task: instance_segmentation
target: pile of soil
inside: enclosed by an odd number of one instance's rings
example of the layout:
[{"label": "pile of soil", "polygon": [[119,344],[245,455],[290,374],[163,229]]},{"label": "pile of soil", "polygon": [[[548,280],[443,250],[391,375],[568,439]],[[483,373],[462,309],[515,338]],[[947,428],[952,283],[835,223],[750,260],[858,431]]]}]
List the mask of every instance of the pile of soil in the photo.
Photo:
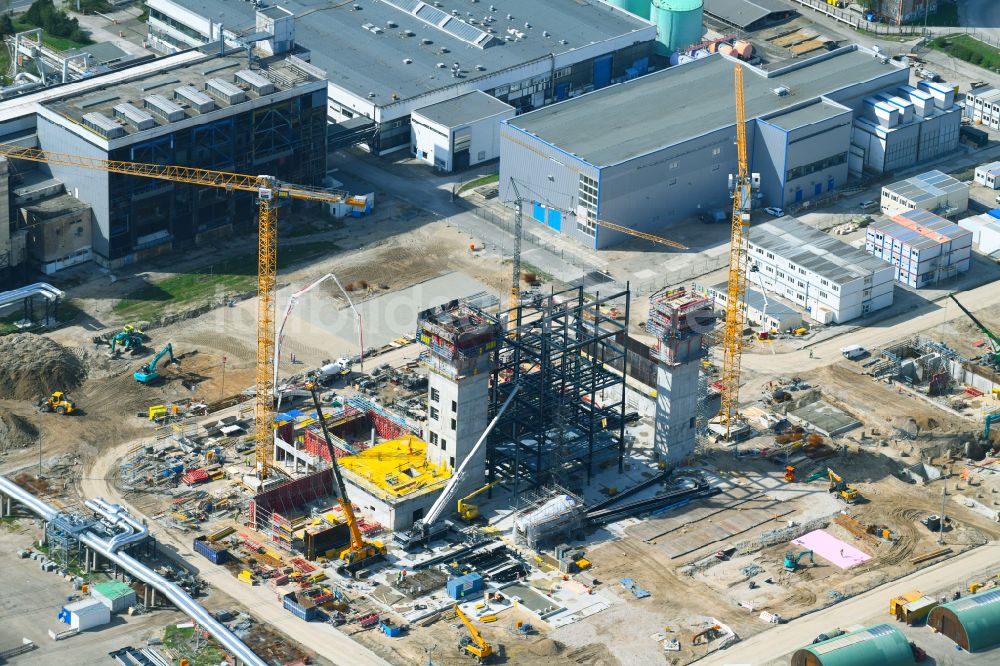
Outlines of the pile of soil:
[{"label": "pile of soil", "polygon": [[57,390],[68,391],[78,387],[86,378],[86,370],[80,359],[69,349],[49,338],[31,333],[20,333],[0,337],[0,398],[30,400]]},{"label": "pile of soil", "polygon": [[37,429],[26,419],[4,410],[0,410],[0,451],[17,448],[24,448],[34,445],[37,441],[39,434]]}]

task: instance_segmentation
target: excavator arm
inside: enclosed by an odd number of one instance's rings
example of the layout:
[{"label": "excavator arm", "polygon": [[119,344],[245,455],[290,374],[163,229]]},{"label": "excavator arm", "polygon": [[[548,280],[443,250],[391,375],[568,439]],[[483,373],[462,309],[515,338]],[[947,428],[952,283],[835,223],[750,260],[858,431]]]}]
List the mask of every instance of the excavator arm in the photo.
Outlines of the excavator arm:
[{"label": "excavator arm", "polygon": [[481,663],[490,656],[493,652],[492,646],[486,641],[468,618],[456,604],[453,608],[457,616],[468,630],[471,644],[465,649],[471,654],[479,659]]},{"label": "excavator arm", "polygon": [[954,294],[949,294],[949,296],[969,319],[976,325],[978,329],[990,339],[994,352],[1000,351],[1000,336],[996,335],[989,329],[976,317],[958,301]]}]

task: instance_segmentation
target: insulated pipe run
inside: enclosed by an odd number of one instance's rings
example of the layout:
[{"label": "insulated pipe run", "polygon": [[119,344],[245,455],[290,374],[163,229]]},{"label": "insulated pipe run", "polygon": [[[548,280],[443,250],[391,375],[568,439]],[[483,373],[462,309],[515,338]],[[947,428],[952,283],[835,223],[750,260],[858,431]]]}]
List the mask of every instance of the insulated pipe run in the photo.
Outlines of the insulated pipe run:
[{"label": "insulated pipe run", "polygon": [[126,545],[143,540],[149,535],[148,528],[129,514],[125,508],[117,504],[110,503],[99,497],[91,500],[86,500],[85,505],[99,515],[112,527],[124,529],[123,533],[116,535],[110,539],[109,545],[113,550],[117,550]]},{"label": "insulated pipe run", "polygon": [[[182,589],[126,553],[117,551],[111,543],[114,539],[106,539],[87,530],[80,537],[80,541],[97,553],[120,566],[136,578],[146,583],[169,599],[175,606],[201,625],[206,630],[227,650],[236,656],[246,666],[269,666],[247,646]],[[48,521],[55,519],[60,513],[54,506],[41,500],[4,477],[0,475],[0,492],[25,506],[35,514]],[[118,507],[117,515],[125,511],[117,505],[110,504],[100,498],[86,502],[88,507],[100,513],[105,509],[98,510],[93,507]],[[132,530],[137,524],[144,533],[147,529],[129,516]]]}]

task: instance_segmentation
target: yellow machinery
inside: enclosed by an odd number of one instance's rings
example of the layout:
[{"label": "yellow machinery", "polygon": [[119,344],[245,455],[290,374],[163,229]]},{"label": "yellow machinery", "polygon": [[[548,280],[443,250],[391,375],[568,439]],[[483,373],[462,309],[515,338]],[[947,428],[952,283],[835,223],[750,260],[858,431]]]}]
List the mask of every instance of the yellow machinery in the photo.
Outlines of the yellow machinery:
[{"label": "yellow machinery", "polygon": [[258,478],[262,480],[268,477],[273,445],[274,407],[274,389],[272,377],[274,357],[274,344],[277,238],[277,207],[294,199],[310,200],[328,203],[335,203],[347,199],[346,193],[287,185],[268,175],[249,175],[187,167],[108,160],[9,145],[0,145],[0,156],[9,158],[148,178],[218,188],[230,191],[254,192],[258,198],[258,291],[255,418],[256,466]]},{"label": "yellow machinery", "polygon": [[487,484],[458,500],[457,509],[460,517],[467,522],[471,522],[477,519],[480,515],[478,505],[471,503],[469,500],[474,497],[498,484],[498,481]]},{"label": "yellow machinery", "polygon": [[71,414],[76,410],[75,402],[70,399],[69,396],[61,391],[55,391],[49,396],[41,399],[37,404],[40,412],[54,412],[61,415],[66,415]]},{"label": "yellow machinery", "polygon": [[835,493],[841,499],[849,504],[856,503],[860,498],[860,494],[858,490],[845,482],[842,477],[835,473],[832,469],[828,468],[828,475],[830,482],[829,492]]},{"label": "yellow machinery", "polygon": [[724,359],[722,375],[721,407],[720,416],[726,431],[726,440],[730,439],[733,427],[737,424],[739,415],[739,389],[745,312],[742,306],[745,299],[748,261],[747,248],[747,238],[750,221],[751,194],[754,183],[748,168],[742,65],[735,64],[735,94],[738,170],[735,179],[731,178],[731,186],[733,198],[732,223],[724,339]]},{"label": "yellow machinery", "polygon": [[493,653],[493,649],[491,645],[485,641],[479,632],[457,605],[453,606],[457,616],[466,627],[469,632],[469,636],[463,636],[459,645],[460,651],[476,658],[480,664],[485,663]]},{"label": "yellow machinery", "polygon": [[351,537],[351,544],[337,555],[342,563],[342,567],[351,574],[384,557],[387,551],[386,547],[378,541],[365,542],[348,496],[326,421],[322,411],[316,384],[312,382],[309,386],[316,412],[330,457],[335,486],[334,490],[349,528]]}]

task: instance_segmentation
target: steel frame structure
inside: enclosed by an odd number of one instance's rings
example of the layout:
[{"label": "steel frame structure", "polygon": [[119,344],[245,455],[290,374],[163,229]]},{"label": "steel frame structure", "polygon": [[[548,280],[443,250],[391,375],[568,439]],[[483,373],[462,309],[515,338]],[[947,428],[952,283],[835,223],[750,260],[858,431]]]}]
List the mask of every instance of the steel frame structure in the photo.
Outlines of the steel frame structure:
[{"label": "steel frame structure", "polygon": [[[512,486],[516,503],[518,494],[583,471],[589,484],[598,462],[615,455],[620,473],[623,467],[625,448],[624,434],[626,345],[615,337],[627,342],[630,289],[588,300],[580,286],[516,305],[497,319],[508,317],[512,324],[497,348],[492,369],[489,415],[495,416],[515,385],[521,387],[510,408],[503,414],[487,441],[487,483],[500,482]],[[602,313],[600,307],[624,301],[624,319],[622,323]],[[612,388],[618,387],[617,397],[606,401],[601,398],[615,393]],[[611,368],[611,363],[620,364],[622,372]]]}]

